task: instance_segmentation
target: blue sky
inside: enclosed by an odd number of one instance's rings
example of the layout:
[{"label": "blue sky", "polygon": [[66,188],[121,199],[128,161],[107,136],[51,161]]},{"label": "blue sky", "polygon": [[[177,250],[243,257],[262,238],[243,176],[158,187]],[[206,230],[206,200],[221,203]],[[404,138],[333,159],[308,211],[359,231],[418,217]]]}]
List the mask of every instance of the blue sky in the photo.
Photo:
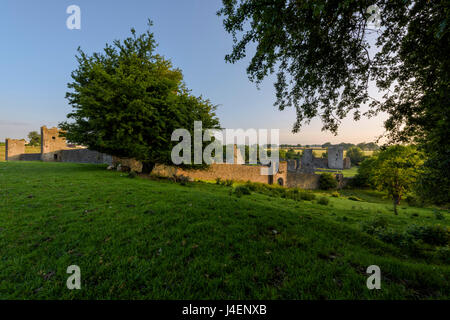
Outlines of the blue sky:
[{"label": "blue sky", "polygon": [[[299,143],[304,144],[372,141],[383,132],[382,124],[385,116],[355,122],[351,119],[344,119],[338,137],[322,131],[320,119],[315,119],[298,134],[291,134],[290,130],[295,119],[294,109],[279,111],[273,106],[274,100],[273,78],[268,79],[258,88],[249,81],[245,71],[248,60],[233,65],[225,62],[224,57],[232,48],[231,36],[224,31],[221,19],[215,14],[221,4],[221,0],[130,0],[126,1],[84,0],[51,0],[39,1],[3,0],[0,5],[0,38],[2,42],[0,53],[0,141],[7,137],[23,139],[30,130],[38,130],[41,125],[54,126],[66,119],[66,115],[71,109],[64,97],[67,90],[67,83],[71,81],[70,74],[76,67],[75,53],[78,46],[88,53],[101,51],[106,43],[110,43],[115,39],[122,39],[129,35],[131,26],[139,32],[145,31],[148,17],[155,23],[152,29],[159,44],[158,52],[171,60],[174,66],[182,69],[185,82],[195,95],[202,95],[219,106],[217,114],[224,128],[280,128],[281,143]],[[73,3],[81,8],[81,30],[69,30],[66,26],[66,8]]]}]

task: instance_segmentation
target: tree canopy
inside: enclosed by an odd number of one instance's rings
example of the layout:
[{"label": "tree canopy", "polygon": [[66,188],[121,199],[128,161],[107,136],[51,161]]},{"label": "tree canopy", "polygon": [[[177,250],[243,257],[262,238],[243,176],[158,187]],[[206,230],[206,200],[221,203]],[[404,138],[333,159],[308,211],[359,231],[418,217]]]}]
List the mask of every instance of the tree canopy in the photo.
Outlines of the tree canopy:
[{"label": "tree canopy", "polygon": [[150,171],[155,163],[171,163],[171,150],[176,142],[171,142],[171,134],[175,129],[183,128],[193,132],[194,121],[203,121],[203,128],[218,128],[219,122],[214,112],[216,108],[209,101],[199,97],[192,96],[184,85],[181,71],[172,67],[171,62],[155,52],[156,46],[153,34],[149,30],[138,36],[133,28],[130,36],[123,41],[117,40],[111,45],[107,44],[102,53],[94,53],[91,57],[80,49],[77,57],[78,67],[72,74],[73,82],[67,85],[73,91],[67,92],[66,97],[74,109],[67,117],[74,121],[61,123],[60,127],[66,131],[65,135],[69,141],[85,145],[91,149],[120,157],[134,158],[143,162],[145,171]]},{"label": "tree canopy", "polygon": [[[445,0],[342,0],[338,1],[320,0],[222,0],[223,6],[217,13],[224,18],[224,29],[233,36],[234,44],[232,51],[225,57],[226,61],[234,63],[244,58],[250,45],[255,44],[256,50],[246,70],[251,80],[259,83],[270,74],[276,73],[276,105],[281,110],[293,106],[296,110],[296,120],[293,127],[294,132],[298,131],[304,123],[317,116],[321,117],[324,129],[336,133],[341,120],[351,113],[356,121],[361,117],[361,105],[368,105],[370,110],[364,114],[370,117],[385,111],[388,115],[385,126],[389,140],[393,142],[418,142],[428,155],[429,161],[425,164],[432,175],[443,177],[439,181],[441,188],[431,179],[422,184],[433,194],[433,190],[445,190],[441,197],[447,202],[449,198],[449,178],[448,162],[450,157],[449,94],[449,24],[450,2]],[[372,29],[369,21],[373,16],[373,8],[377,8],[380,28]],[[369,88],[373,83],[381,93],[381,99],[370,96]]]},{"label": "tree canopy", "polygon": [[372,163],[372,172],[373,176],[371,179],[376,187],[381,190],[386,191],[393,201],[394,205],[394,212],[397,214],[396,207],[406,193],[413,190],[417,180],[417,178],[421,172],[421,166],[423,163],[423,155],[420,154],[415,147],[410,146],[394,145],[380,152]]},{"label": "tree canopy", "polygon": [[35,131],[32,131],[28,133],[28,137],[29,141],[28,145],[33,146],[39,146],[41,143],[41,137],[39,133]]},{"label": "tree canopy", "polygon": [[352,164],[357,165],[358,165],[364,160],[365,156],[361,149],[358,147],[352,147],[348,149],[346,153],[346,156],[350,158]]}]

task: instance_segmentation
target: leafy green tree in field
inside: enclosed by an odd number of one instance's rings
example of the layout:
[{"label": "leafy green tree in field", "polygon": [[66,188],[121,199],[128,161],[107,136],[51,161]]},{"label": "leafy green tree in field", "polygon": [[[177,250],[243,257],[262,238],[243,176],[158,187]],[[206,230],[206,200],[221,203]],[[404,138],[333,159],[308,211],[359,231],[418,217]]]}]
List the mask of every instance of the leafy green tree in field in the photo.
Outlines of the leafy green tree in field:
[{"label": "leafy green tree in field", "polygon": [[82,144],[94,150],[116,156],[134,158],[143,162],[144,172],[150,172],[155,163],[171,163],[171,149],[178,141],[171,142],[171,134],[175,129],[184,128],[193,132],[193,121],[203,121],[203,128],[217,128],[219,124],[214,112],[215,108],[208,100],[192,96],[183,84],[181,70],[173,68],[170,62],[155,52],[156,46],[153,34],[149,30],[138,36],[133,28],[130,36],[123,41],[115,40],[112,45],[107,44],[103,51],[89,56],[79,48],[78,67],[72,74],[73,82],[68,84],[72,92],[67,92],[66,97],[74,109],[67,117],[73,121],[60,123],[60,127],[66,131],[65,136],[72,142]]},{"label": "leafy green tree in field", "polygon": [[365,156],[363,152],[360,148],[356,147],[351,147],[347,150],[346,155],[346,156],[350,158],[352,164],[359,165],[365,158]]},{"label": "leafy green tree in field", "polygon": [[394,209],[394,213],[397,214],[397,206],[405,194],[413,189],[418,177],[421,173],[421,168],[423,164],[423,156],[415,147],[411,146],[394,145],[380,152],[373,163],[372,180],[374,184],[379,190],[386,191],[393,201]]},{"label": "leafy green tree in field", "polygon": [[39,133],[35,131],[32,131],[28,133],[29,144],[27,145],[32,146],[39,146],[41,143],[41,137]]},{"label": "leafy green tree in field", "polygon": [[[234,63],[245,58],[248,45],[257,48],[246,70],[250,79],[258,83],[271,74],[276,73],[276,106],[281,110],[290,107],[295,107],[297,118],[292,129],[297,132],[302,124],[315,117],[321,117],[324,129],[336,133],[341,120],[349,114],[357,121],[361,116],[360,106],[369,104],[370,108],[366,115],[371,116],[383,112],[389,114],[385,124],[390,142],[417,142],[427,154],[426,169],[433,178],[422,180],[422,186],[428,195],[441,202],[450,202],[450,172],[448,168],[450,156],[450,106],[449,102],[450,50],[450,2],[446,0],[347,0],[338,1],[318,0],[222,0],[223,6],[217,13],[224,18],[224,29],[233,36],[234,44],[232,52],[225,57],[226,62]],[[367,24],[373,13],[369,8],[374,5],[378,7],[380,28],[375,30]],[[369,88],[373,84],[384,95],[379,99],[369,96]],[[369,42],[370,37],[375,42],[375,46]]]},{"label": "leafy green tree in field", "polygon": [[[444,150],[442,145],[430,143],[426,145],[429,151],[427,153],[428,157],[424,165],[424,173],[419,177],[415,192],[424,200],[428,202],[432,202],[441,205],[449,204],[450,186],[450,177],[449,173],[450,163],[450,149]],[[433,145],[437,149],[441,149],[441,152],[435,150],[431,150]]]},{"label": "leafy green tree in field", "polygon": [[377,157],[376,153],[372,156],[367,158],[363,161],[359,165],[357,173],[354,177],[351,182],[354,187],[358,187],[367,188],[365,187],[375,188],[375,184],[373,178],[375,175],[374,173],[376,169]]}]

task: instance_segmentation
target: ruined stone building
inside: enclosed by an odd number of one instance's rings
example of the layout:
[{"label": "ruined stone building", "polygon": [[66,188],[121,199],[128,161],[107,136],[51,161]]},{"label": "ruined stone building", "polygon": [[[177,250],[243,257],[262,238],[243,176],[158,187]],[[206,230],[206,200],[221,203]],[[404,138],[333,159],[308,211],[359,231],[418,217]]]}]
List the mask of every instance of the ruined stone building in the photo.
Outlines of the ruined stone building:
[{"label": "ruined stone building", "polygon": [[328,169],[332,169],[339,170],[348,169],[351,167],[351,163],[350,158],[343,158],[344,151],[342,146],[330,146],[327,151],[328,155],[327,158],[318,158],[314,157],[312,149],[304,149],[301,159],[287,160],[288,164],[288,170],[292,172],[313,173],[322,169],[326,169],[325,171],[329,171]]},{"label": "ruined stone building", "polygon": [[103,164],[112,164],[112,157],[108,155],[80,147],[69,146],[65,138],[60,135],[60,130],[57,128],[48,128],[44,125],[41,129],[41,153],[25,153],[25,140],[6,139],[5,160],[10,161],[41,161],[86,163]]},{"label": "ruined stone building", "polygon": [[[343,147],[329,147],[328,152],[328,158],[315,158],[311,149],[304,150],[302,157],[299,161],[295,160],[281,161],[277,163],[278,171],[274,174],[268,174],[269,166],[259,165],[246,165],[239,149],[234,145],[234,158],[232,163],[213,163],[207,169],[189,170],[174,166],[156,165],[152,173],[161,176],[171,177],[183,175],[195,180],[214,180],[218,178],[225,180],[246,181],[274,184],[289,187],[297,187],[305,189],[318,189],[320,176],[314,173],[322,169],[343,169],[351,166],[349,160],[343,158]],[[6,139],[6,152],[5,156],[7,161],[34,161],[106,164],[138,172],[142,172],[142,163],[134,159],[124,159],[118,158],[82,147],[68,145],[66,139],[60,135],[61,131],[57,128],[48,128],[44,126],[41,129],[41,153],[25,153],[25,140]],[[343,186],[344,180],[342,174],[335,174],[340,186]]]}]

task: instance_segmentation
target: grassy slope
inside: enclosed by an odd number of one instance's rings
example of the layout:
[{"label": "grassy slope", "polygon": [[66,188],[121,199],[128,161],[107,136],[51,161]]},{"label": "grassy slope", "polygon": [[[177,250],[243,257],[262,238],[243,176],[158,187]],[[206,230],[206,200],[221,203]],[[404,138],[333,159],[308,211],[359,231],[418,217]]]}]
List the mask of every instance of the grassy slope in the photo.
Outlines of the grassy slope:
[{"label": "grassy slope", "polygon": [[349,169],[340,170],[332,169],[326,169],[322,168],[319,170],[315,171],[316,174],[321,174],[325,172],[336,173],[341,173],[345,176],[343,177],[353,177],[357,174],[358,168],[358,166],[354,166]]},{"label": "grassy slope", "polygon": [[[373,202],[356,202],[339,198],[330,198],[331,205],[323,206],[306,201],[298,202],[255,194],[238,198],[229,195],[229,188],[212,184],[193,183],[183,186],[164,181],[153,181],[140,178],[130,179],[117,172],[108,172],[101,166],[58,163],[0,163],[0,298],[90,298],[233,299],[247,298],[286,299],[335,299],[448,298],[450,267],[407,257],[397,249],[359,231],[359,222],[378,212],[387,215],[392,225],[401,228],[411,219],[411,212],[419,214],[415,221],[425,224],[434,224],[431,210],[405,207],[396,218],[391,212],[389,204],[370,192],[362,196]],[[367,290],[365,269],[372,264],[380,265],[383,277],[381,290]],[[73,264],[81,266],[82,289],[70,291],[66,287],[66,267]]]}]

